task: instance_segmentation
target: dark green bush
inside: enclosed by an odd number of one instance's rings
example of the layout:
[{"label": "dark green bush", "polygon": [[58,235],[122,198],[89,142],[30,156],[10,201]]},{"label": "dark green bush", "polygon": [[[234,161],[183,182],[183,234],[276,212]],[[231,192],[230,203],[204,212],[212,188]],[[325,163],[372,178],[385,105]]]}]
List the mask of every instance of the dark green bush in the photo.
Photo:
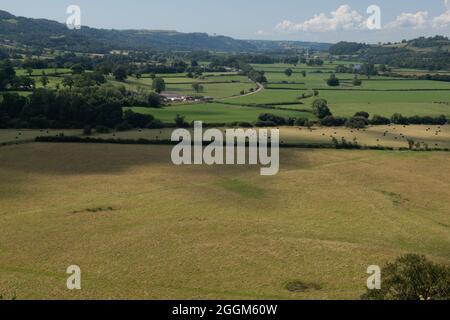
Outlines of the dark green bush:
[{"label": "dark green bush", "polygon": [[395,262],[387,264],[382,270],[382,279],[381,290],[369,290],[361,298],[367,300],[450,300],[450,267],[446,265],[439,265],[427,260],[425,256],[410,254],[399,258]]}]

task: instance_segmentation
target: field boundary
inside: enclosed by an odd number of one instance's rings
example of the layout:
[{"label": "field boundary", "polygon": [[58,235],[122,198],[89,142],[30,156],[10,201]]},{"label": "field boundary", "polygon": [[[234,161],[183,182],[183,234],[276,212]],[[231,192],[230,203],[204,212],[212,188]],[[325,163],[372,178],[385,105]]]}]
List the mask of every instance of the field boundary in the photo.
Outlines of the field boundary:
[{"label": "field boundary", "polygon": [[[53,137],[36,137],[35,142],[40,143],[74,143],[97,144],[108,144],[131,145],[176,145],[180,143],[176,141],[166,140],[133,139],[117,139],[111,138],[107,139],[99,138],[68,136],[57,136]],[[303,149],[335,149],[367,150],[398,151],[430,152],[450,152],[450,148],[441,149],[439,148],[424,150],[419,150],[404,148],[396,148],[383,146],[379,145],[375,146],[359,145],[348,145],[328,143],[280,143],[280,148]],[[224,146],[226,146],[226,142],[224,142]]]}]

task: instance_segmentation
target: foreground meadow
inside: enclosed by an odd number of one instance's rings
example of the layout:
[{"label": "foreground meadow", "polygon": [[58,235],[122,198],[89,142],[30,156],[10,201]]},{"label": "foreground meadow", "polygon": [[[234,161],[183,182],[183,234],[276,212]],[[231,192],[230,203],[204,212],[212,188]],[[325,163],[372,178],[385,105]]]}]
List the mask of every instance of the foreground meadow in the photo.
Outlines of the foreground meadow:
[{"label": "foreground meadow", "polygon": [[[170,146],[77,145],[31,143],[0,148],[0,292],[6,295],[15,293],[18,299],[68,298],[225,299],[339,299],[358,298],[365,290],[367,266],[375,264],[381,265],[404,253],[421,253],[436,261],[450,263],[450,174],[450,159],[448,153],[389,152],[385,151],[281,150],[281,172],[275,177],[261,177],[257,167],[235,166],[218,167],[192,166],[176,167],[170,163]],[[82,291],[73,292],[66,290],[66,268],[74,263],[82,269]],[[313,285],[311,290],[293,293],[286,290],[286,283],[297,280]]]}]

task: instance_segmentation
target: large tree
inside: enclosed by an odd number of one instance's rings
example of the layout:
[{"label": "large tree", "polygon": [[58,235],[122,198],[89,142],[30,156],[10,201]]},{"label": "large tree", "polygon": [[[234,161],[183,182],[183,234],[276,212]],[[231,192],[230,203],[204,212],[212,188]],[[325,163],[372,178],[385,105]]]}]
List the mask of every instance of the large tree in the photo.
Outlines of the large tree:
[{"label": "large tree", "polygon": [[411,254],[398,258],[395,262],[387,264],[381,271],[381,290],[368,290],[366,294],[362,296],[362,299],[373,300],[450,300],[450,267],[446,265],[436,264],[428,260],[423,256]]},{"label": "large tree", "polygon": [[158,77],[154,79],[152,85],[152,89],[156,91],[154,92],[160,93],[166,90],[166,85],[164,79]]},{"label": "large tree", "polygon": [[9,59],[7,59],[0,63],[0,89],[4,89],[15,80],[16,74],[11,62]]},{"label": "large tree", "polygon": [[285,70],[285,74],[287,77],[291,77],[293,73],[293,70],[290,68],[289,68]]},{"label": "large tree", "polygon": [[315,115],[320,119],[322,119],[328,116],[331,116],[332,114],[328,106],[328,104],[327,100],[323,99],[316,99],[313,103],[312,108],[314,115]]},{"label": "large tree", "polygon": [[126,79],[128,75],[127,69],[123,66],[118,66],[118,67],[114,69],[113,74],[116,80],[118,81],[122,81],[126,80]]},{"label": "large tree", "polygon": [[192,86],[193,90],[197,93],[199,93],[203,91],[204,89],[204,88],[201,84],[197,83],[194,83]]},{"label": "large tree", "polygon": [[333,73],[327,81],[327,84],[330,86],[335,87],[340,85],[340,80],[336,77],[335,73],[334,75]]}]

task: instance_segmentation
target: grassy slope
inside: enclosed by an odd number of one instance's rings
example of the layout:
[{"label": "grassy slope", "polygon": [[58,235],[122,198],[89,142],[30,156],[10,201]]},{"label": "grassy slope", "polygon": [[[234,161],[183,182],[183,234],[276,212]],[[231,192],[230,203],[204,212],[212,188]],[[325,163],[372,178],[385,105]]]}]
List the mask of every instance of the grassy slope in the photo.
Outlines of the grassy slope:
[{"label": "grassy slope", "polygon": [[[374,264],[382,265],[401,254],[409,252],[423,253],[436,260],[449,263],[450,227],[448,200],[450,196],[450,166],[447,153],[420,153],[282,150],[280,175],[272,177],[261,177],[256,167],[176,167],[170,164],[170,147],[138,146],[28,144],[1,149],[0,160],[0,289],[3,293],[16,292],[18,299],[37,298],[174,298],[185,299],[222,298],[226,299],[245,298],[253,299],[356,298],[364,291],[367,266]],[[66,289],[66,267],[78,264],[82,271],[82,290],[74,293]],[[323,289],[304,293],[289,293],[284,288],[285,282],[294,280],[318,283]],[[86,209],[109,208],[113,211],[90,212]]]}]

